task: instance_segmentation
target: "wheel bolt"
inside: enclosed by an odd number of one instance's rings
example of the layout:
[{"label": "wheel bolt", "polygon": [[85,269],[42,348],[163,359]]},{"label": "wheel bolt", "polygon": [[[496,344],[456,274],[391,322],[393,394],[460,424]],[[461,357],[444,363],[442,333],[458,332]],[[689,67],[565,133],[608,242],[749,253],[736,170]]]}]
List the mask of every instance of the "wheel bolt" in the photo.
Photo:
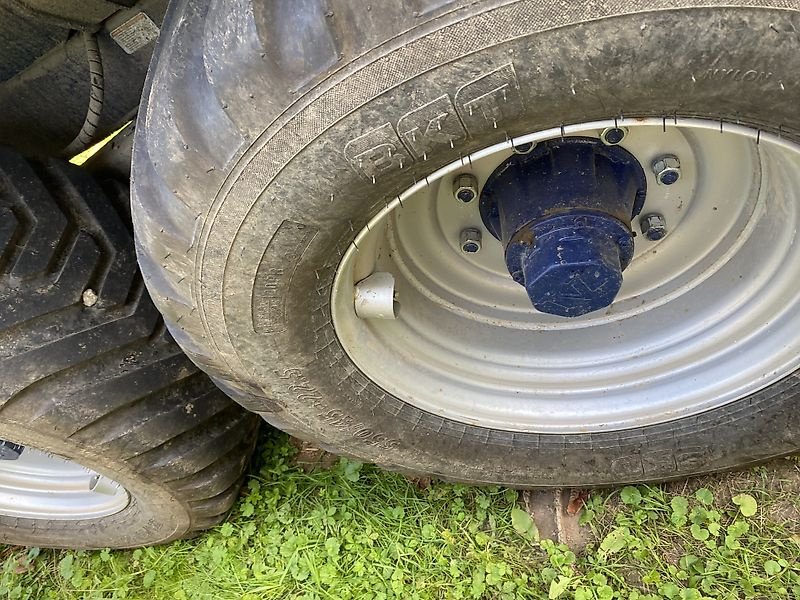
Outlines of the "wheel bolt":
[{"label": "wheel bolt", "polygon": [[468,173],[458,175],[454,180],[453,185],[453,193],[455,198],[463,203],[467,203],[471,202],[478,197],[478,182],[475,176]]},{"label": "wheel bolt", "polygon": [[517,154],[523,155],[528,154],[536,147],[536,142],[530,142],[522,144],[513,147],[513,151]]},{"label": "wheel bolt", "polygon": [[460,236],[460,245],[462,252],[469,254],[476,253],[481,250],[481,245],[482,235],[480,230],[475,228],[467,228],[462,230]]},{"label": "wheel bolt", "polygon": [[658,213],[650,213],[641,217],[640,221],[640,225],[642,233],[648,240],[655,241],[662,239],[667,234],[666,221],[664,216]]},{"label": "wheel bolt", "polygon": [[623,127],[613,127],[604,129],[600,136],[601,141],[605,144],[611,146],[620,144],[628,134],[627,128]]},{"label": "wheel bolt", "polygon": [[665,155],[654,160],[652,164],[652,170],[656,176],[657,182],[661,185],[671,185],[677,182],[681,175],[679,158],[673,155]]}]

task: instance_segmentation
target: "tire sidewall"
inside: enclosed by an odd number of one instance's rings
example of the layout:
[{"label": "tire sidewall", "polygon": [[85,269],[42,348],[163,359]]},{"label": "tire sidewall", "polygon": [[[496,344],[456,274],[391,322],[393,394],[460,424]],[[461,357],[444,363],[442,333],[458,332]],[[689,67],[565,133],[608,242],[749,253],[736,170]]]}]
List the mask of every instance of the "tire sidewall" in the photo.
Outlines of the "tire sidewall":
[{"label": "tire sidewall", "polygon": [[[331,286],[339,262],[358,231],[391,199],[441,166],[509,137],[568,124],[620,117],[702,117],[743,124],[799,141],[800,91],[795,75],[800,69],[797,35],[779,33],[798,30],[798,11],[750,8],[698,8],[613,15],[574,14],[561,24],[533,15],[536,3],[514,2],[479,13],[452,16],[441,24],[404,35],[343,70],[318,90],[292,106],[280,124],[270,128],[241,156],[216,199],[202,230],[195,289],[206,327],[218,352],[238,380],[256,383],[266,394],[265,412],[274,411],[296,433],[383,465],[471,481],[512,484],[551,483],[599,484],[635,480],[662,479],[754,461],[797,449],[799,426],[791,376],[767,390],[707,413],[661,425],[609,433],[565,435],[522,434],[465,425],[421,411],[378,388],[352,363],[336,338],[330,311]],[[436,110],[450,112],[454,146],[436,143],[424,155],[404,137],[403,126]],[[464,106],[504,85],[508,97],[497,127],[473,118]],[[393,167],[383,170],[370,163],[368,152],[387,143],[395,149]],[[766,45],[764,34],[779,31]],[[776,437],[774,423],[785,424]],[[768,402],[777,393],[784,402]]]}]

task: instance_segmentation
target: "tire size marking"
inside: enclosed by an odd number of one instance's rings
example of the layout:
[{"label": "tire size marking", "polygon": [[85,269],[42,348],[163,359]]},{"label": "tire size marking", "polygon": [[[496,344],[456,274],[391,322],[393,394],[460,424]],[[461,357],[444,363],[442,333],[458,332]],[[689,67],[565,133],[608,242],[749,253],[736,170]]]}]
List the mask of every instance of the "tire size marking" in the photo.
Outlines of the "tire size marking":
[{"label": "tire size marking", "polygon": [[293,276],[303,254],[317,233],[317,229],[300,223],[284,220],[274,234],[262,256],[255,279],[251,299],[252,320],[254,331],[260,334],[270,334],[286,331],[286,300]]},{"label": "tire size marking", "polygon": [[458,89],[454,101],[446,94],[407,113],[398,120],[396,128],[387,122],[349,141],[344,147],[344,155],[353,169],[365,178],[374,181],[381,175],[388,172],[402,169],[416,160],[427,160],[428,154],[435,152],[437,148],[445,147],[449,150],[453,148],[455,142],[494,130],[502,130],[503,124],[521,115],[525,108],[518,80],[512,62],[477,78]]},{"label": "tire size marking", "polygon": [[400,447],[400,440],[390,438],[379,432],[374,431],[352,417],[339,410],[333,409],[319,415],[323,422],[329,425],[349,432],[355,438],[360,440],[369,446],[378,447],[387,450],[392,450]]},{"label": "tire size marking", "polygon": [[319,408],[323,406],[323,397],[311,384],[300,369],[296,368],[289,368],[277,373],[278,379],[283,381],[287,384],[286,388],[295,398],[300,403],[309,405],[314,408]]},{"label": "tire size marking", "polygon": [[321,411],[316,416],[327,425],[344,432],[370,446],[377,447],[387,450],[392,450],[400,447],[400,440],[391,438],[366,426],[366,424],[357,420],[338,409],[324,410],[323,397],[306,378],[301,369],[295,368],[289,368],[277,373],[278,378],[287,384],[286,388],[295,398],[300,403]]}]

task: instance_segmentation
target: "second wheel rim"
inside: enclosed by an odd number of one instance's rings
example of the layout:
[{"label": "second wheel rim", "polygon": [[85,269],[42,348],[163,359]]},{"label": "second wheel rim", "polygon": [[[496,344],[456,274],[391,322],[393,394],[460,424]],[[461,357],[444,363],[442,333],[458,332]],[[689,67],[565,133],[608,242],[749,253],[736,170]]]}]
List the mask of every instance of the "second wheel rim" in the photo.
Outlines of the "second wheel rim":
[{"label": "second wheel rim", "polygon": [[129,504],[130,498],[128,493],[120,484],[77,463],[42,451],[32,447],[6,443],[14,452],[0,461],[0,516],[60,521],[94,519],[115,514],[121,511]]}]

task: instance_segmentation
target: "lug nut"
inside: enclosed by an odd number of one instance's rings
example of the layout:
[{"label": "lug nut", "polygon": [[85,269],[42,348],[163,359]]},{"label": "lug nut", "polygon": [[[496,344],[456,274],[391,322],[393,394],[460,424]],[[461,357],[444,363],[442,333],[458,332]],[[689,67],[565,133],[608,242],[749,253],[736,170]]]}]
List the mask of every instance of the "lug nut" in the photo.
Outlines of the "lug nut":
[{"label": "lug nut", "polygon": [[455,198],[463,203],[467,203],[471,202],[478,197],[478,182],[475,176],[468,173],[458,175],[454,180],[453,185],[453,193]]},{"label": "lug nut", "polygon": [[652,169],[656,177],[657,181],[660,185],[671,185],[677,182],[681,175],[679,158],[673,155],[665,155],[654,160],[652,164]]},{"label": "lug nut", "polygon": [[600,136],[601,141],[606,145],[612,146],[620,144],[628,134],[628,129],[624,127],[612,127],[604,129]]},{"label": "lug nut", "polygon": [[482,235],[480,230],[475,228],[468,228],[463,230],[460,235],[460,245],[462,252],[469,254],[476,253],[481,250],[481,245]]},{"label": "lug nut", "polygon": [[656,213],[650,213],[641,217],[640,221],[640,225],[642,233],[648,240],[655,241],[662,239],[667,234],[666,221],[663,215]]}]

